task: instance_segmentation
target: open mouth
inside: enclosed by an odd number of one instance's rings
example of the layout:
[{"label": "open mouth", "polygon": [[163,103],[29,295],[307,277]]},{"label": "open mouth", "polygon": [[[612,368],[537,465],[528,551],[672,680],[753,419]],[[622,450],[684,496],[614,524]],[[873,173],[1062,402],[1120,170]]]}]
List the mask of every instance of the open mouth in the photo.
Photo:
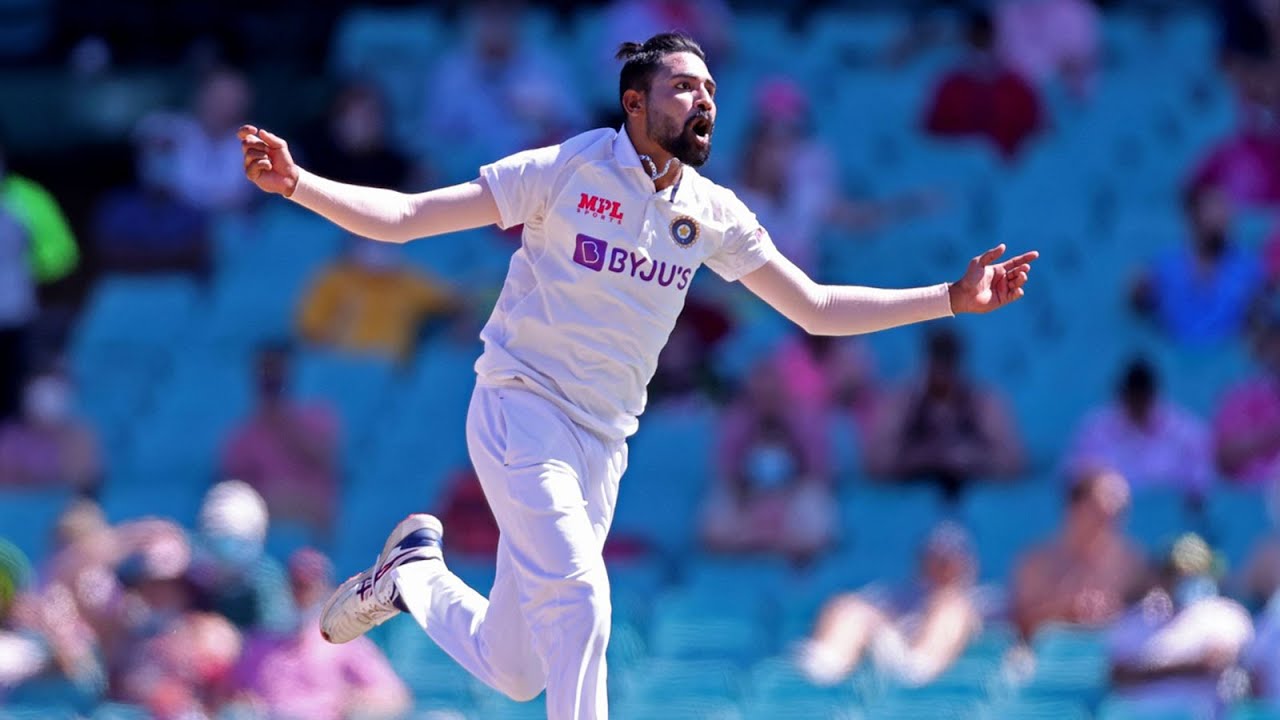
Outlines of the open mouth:
[{"label": "open mouth", "polygon": [[693,119],[690,125],[690,129],[696,137],[704,141],[709,139],[714,129],[713,123],[708,117],[698,117]]}]

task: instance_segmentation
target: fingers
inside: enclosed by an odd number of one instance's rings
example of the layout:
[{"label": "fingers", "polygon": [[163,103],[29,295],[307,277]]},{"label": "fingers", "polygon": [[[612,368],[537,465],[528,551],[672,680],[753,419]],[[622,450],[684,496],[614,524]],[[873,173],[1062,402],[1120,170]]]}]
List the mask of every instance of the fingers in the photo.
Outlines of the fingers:
[{"label": "fingers", "polygon": [[287,146],[286,142],[281,138],[273,133],[264,129],[260,129],[257,134],[271,149],[282,149]]},{"label": "fingers", "polygon": [[1006,261],[1002,264],[1007,268],[1012,268],[1017,266],[1028,265],[1038,259],[1039,255],[1038,251],[1031,251],[1017,256]]},{"label": "fingers", "polygon": [[1005,252],[1006,246],[1002,243],[992,248],[975,258],[976,263],[982,266],[990,265]]},{"label": "fingers", "polygon": [[255,135],[259,132],[258,128],[251,125],[245,124],[240,127],[237,132],[237,136],[241,141],[245,141],[250,137]]}]

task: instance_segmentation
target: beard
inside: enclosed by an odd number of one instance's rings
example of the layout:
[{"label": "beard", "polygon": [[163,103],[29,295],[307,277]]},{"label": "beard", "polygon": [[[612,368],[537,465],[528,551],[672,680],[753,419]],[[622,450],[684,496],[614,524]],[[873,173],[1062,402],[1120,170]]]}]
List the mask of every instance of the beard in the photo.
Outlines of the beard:
[{"label": "beard", "polygon": [[[708,161],[711,149],[711,139],[714,129],[710,113],[704,112],[695,113],[681,126],[673,119],[667,116],[660,116],[650,109],[647,121],[650,139],[682,163],[695,168],[700,167]],[[701,123],[707,123],[707,133],[701,140],[693,128]]]}]

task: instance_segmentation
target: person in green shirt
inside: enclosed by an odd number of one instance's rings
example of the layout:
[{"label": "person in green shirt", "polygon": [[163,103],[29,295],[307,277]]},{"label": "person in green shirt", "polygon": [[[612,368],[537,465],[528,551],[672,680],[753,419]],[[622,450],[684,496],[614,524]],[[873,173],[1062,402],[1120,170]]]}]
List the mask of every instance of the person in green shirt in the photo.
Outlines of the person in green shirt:
[{"label": "person in green shirt", "polygon": [[55,281],[69,275],[79,263],[79,250],[72,232],[56,200],[38,183],[9,171],[3,145],[0,145],[0,420],[11,418],[17,411],[22,384],[27,373],[32,329],[39,312],[36,289],[38,285]]}]

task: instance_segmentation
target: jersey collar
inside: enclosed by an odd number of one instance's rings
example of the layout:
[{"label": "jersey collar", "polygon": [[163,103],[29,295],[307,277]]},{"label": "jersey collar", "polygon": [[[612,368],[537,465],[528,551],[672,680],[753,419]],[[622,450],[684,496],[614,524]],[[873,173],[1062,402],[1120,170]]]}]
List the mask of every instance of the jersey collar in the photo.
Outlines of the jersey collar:
[{"label": "jersey collar", "polygon": [[[617,132],[613,145],[614,156],[619,166],[639,170],[646,183],[652,188],[652,181],[641,162],[624,124]],[[680,169],[681,175],[680,179],[668,189],[664,191],[673,203],[682,184],[697,176],[696,170],[681,163]]]}]

